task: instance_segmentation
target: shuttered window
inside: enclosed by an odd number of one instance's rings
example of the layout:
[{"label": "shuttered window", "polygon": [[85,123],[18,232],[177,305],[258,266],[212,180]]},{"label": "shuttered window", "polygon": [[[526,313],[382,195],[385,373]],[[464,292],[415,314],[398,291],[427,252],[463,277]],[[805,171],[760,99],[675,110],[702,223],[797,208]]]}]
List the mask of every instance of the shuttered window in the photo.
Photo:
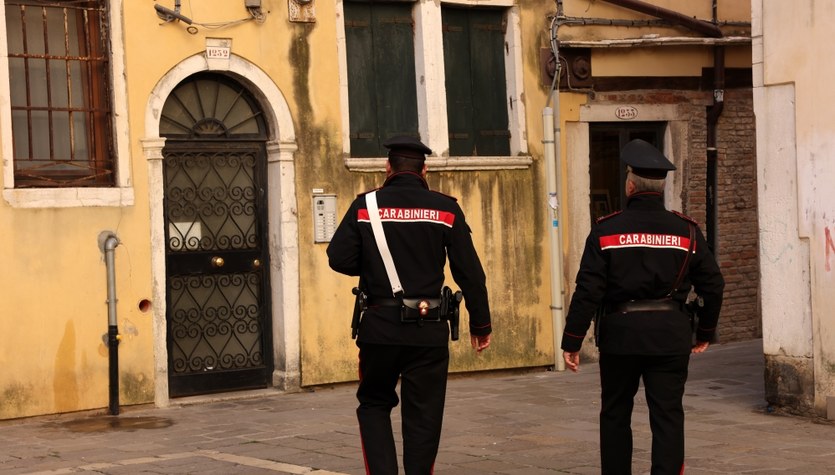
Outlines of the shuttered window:
[{"label": "shuttered window", "polygon": [[503,10],[467,9],[443,7],[442,11],[445,75],[450,151],[450,156],[506,156],[510,154],[510,132],[508,127],[507,96],[504,55],[505,31],[506,26]]},{"label": "shuttered window", "polygon": [[115,184],[115,173],[109,79],[109,33],[105,0],[5,0],[5,10],[9,72],[11,80],[10,97],[13,137],[14,187],[68,187],[111,186]]},{"label": "shuttered window", "polygon": [[349,1],[344,4],[348,84],[351,157],[381,157],[387,155],[382,143],[388,138],[398,135],[407,135],[419,137],[415,74],[414,25],[412,17],[412,3],[378,3]]}]

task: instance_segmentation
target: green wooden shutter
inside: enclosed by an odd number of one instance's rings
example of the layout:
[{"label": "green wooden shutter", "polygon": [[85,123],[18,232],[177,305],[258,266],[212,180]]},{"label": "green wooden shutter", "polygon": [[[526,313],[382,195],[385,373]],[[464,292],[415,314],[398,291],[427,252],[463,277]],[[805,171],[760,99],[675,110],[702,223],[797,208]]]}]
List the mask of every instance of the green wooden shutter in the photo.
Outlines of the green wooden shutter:
[{"label": "green wooden shutter", "polygon": [[447,99],[448,131],[451,156],[465,156],[474,155],[475,145],[475,136],[473,126],[473,115],[474,111],[472,85],[470,79],[472,75],[469,40],[469,32],[468,15],[466,10],[443,8],[442,13],[444,55],[446,95]]},{"label": "green wooden shutter", "polygon": [[504,55],[504,12],[500,10],[472,10],[444,8],[442,12],[448,119],[449,124],[450,154],[461,156],[508,156],[510,152]]},{"label": "green wooden shutter", "polygon": [[346,2],[344,6],[347,56],[350,121],[351,155],[355,157],[377,157],[387,155],[382,143],[394,135],[409,135],[418,137],[418,121],[415,72],[414,39],[414,28],[411,13],[412,3],[379,4],[375,3]]},{"label": "green wooden shutter", "polygon": [[474,60],[472,64],[472,78],[475,110],[474,115],[474,126],[476,134],[476,155],[506,156],[510,154],[507,103],[508,99],[505,72],[505,36],[504,13],[498,10],[474,10],[470,12],[471,56]]},{"label": "green wooden shutter", "polygon": [[353,156],[374,156],[378,148],[377,116],[374,93],[375,86],[375,76],[373,56],[373,41],[371,25],[371,5],[359,3],[344,3],[347,66],[348,72],[350,138],[351,152]]}]

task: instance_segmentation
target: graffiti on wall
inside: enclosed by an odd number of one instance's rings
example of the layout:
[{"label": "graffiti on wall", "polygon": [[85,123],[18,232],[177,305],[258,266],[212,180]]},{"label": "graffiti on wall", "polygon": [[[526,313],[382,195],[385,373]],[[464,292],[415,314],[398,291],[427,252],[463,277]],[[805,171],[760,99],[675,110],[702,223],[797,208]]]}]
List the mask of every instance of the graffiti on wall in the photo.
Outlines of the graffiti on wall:
[{"label": "graffiti on wall", "polygon": [[829,227],[827,225],[825,228],[825,269],[827,272],[831,272],[830,258],[831,254],[835,254],[835,242],[833,242],[832,234]]}]

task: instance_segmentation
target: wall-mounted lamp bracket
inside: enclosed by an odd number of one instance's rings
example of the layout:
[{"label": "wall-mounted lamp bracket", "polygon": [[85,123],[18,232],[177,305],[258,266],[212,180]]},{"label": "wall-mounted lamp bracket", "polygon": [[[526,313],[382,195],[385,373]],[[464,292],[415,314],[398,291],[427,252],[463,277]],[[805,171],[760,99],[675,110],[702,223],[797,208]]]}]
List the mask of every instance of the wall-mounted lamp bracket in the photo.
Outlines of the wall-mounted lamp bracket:
[{"label": "wall-mounted lamp bracket", "polygon": [[159,18],[166,22],[170,22],[176,20],[178,20],[190,25],[192,24],[192,20],[189,18],[179,13],[179,8],[172,10],[159,4],[155,4],[154,7],[156,11]]}]

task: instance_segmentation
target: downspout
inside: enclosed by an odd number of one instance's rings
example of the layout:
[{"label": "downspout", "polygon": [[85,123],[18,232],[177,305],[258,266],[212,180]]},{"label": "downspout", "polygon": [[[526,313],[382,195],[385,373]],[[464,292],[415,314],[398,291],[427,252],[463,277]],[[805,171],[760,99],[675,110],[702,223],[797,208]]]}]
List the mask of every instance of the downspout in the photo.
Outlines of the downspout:
[{"label": "downspout", "polygon": [[[716,190],[717,186],[717,164],[718,160],[717,137],[718,122],[723,110],[724,104],[725,69],[725,46],[714,46],[714,85],[713,104],[707,108],[707,138],[706,191],[706,238],[709,249],[715,254],[716,244],[717,210]],[[712,10],[714,23],[718,23],[717,6],[717,0],[713,0]]]},{"label": "downspout", "polygon": [[[546,175],[549,240],[550,247],[551,303],[550,307],[553,327],[554,361],[554,370],[565,371],[565,362],[562,356],[561,341],[564,328],[564,300],[562,254],[560,191],[560,182],[559,178],[560,164],[559,154],[560,149],[559,81],[561,68],[558,51],[557,32],[559,21],[563,16],[563,0],[557,0],[557,14],[551,23],[551,48],[555,58],[556,68],[546,106],[543,110],[543,147]],[[550,107],[550,99],[554,99],[554,109]]]},{"label": "downspout", "polygon": [[118,344],[121,338],[118,332],[116,303],[117,303],[115,284],[115,269],[114,250],[120,243],[114,232],[105,231],[99,234],[99,246],[105,257],[107,285],[107,303],[108,323],[107,344],[109,352],[109,414],[118,416],[119,410]]},{"label": "downspout", "polygon": [[[706,177],[706,221],[705,226],[707,243],[711,251],[715,251],[717,219],[716,211],[717,164],[718,154],[716,140],[717,125],[724,106],[725,53],[724,46],[714,46],[714,83],[713,104],[707,108],[707,139],[706,146],[707,150]],[[718,39],[724,36],[718,25],[717,0],[712,0],[712,23],[694,18],[688,17],[680,13],[653,5],[637,0],[604,0],[602,1],[667,20],[673,23]]]}]

